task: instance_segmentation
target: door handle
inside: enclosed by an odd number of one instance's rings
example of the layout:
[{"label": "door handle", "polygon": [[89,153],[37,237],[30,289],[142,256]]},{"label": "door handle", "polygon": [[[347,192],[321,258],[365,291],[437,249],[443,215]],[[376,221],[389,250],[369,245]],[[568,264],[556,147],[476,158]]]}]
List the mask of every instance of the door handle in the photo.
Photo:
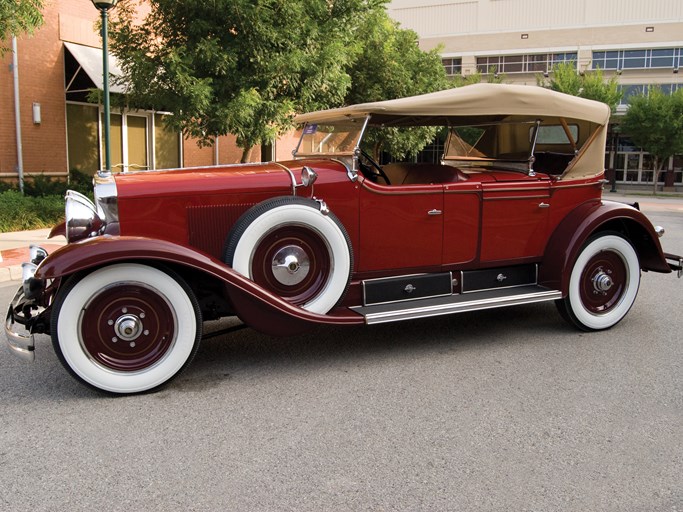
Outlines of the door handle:
[{"label": "door handle", "polygon": [[433,209],[429,211],[426,213],[430,216],[434,216],[441,215],[442,213],[442,211],[437,209]]},{"label": "door handle", "polygon": [[540,208],[549,208],[550,206],[550,204],[543,202],[542,202],[537,206]]}]

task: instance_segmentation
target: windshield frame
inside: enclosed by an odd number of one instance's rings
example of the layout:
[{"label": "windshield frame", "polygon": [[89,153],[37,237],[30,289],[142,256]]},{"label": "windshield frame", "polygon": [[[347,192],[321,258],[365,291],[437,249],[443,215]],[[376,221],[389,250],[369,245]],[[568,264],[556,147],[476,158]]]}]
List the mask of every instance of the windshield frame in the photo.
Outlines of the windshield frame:
[{"label": "windshield frame", "polygon": [[[295,158],[300,158],[323,157],[327,158],[356,157],[360,150],[360,145],[367,128],[370,119],[370,115],[355,117],[350,117],[343,122],[333,121],[327,123],[307,122],[303,126],[299,140],[295,149],[291,152]],[[306,142],[305,138],[317,132],[319,126],[341,126],[359,121],[363,123],[353,127],[357,132],[348,149],[341,151],[333,151],[305,152],[301,150]],[[327,139],[333,135],[333,132],[329,132],[319,144],[325,143]],[[349,130],[345,133],[351,134],[353,130]]]}]

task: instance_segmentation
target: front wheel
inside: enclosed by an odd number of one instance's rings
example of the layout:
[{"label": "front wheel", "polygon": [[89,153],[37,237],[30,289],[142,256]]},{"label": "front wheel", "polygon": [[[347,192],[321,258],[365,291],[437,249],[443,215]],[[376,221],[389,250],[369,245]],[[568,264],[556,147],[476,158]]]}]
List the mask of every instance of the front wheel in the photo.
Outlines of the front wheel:
[{"label": "front wheel", "polygon": [[59,293],[52,311],[52,339],[55,350],[63,365],[78,379],[98,389],[115,393],[133,393],[151,390],[167,382],[181,372],[189,363],[196,353],[201,335],[201,316],[197,301],[187,284],[178,276],[147,265],[126,263],[107,266],[81,277],[72,278]]},{"label": "front wheel", "polygon": [[558,309],[563,317],[581,329],[588,331],[608,329],[616,324],[627,314],[634,302],[638,291],[640,280],[640,267],[638,257],[632,245],[619,234],[604,233],[591,238],[581,251],[573,266],[570,278],[568,296],[556,302]]}]

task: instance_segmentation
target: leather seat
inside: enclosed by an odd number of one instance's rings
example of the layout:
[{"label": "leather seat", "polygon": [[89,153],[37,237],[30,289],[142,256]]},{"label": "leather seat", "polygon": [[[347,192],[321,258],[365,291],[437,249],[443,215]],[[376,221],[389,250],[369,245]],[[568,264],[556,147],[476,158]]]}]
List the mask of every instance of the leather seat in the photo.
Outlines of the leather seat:
[{"label": "leather seat", "polygon": [[440,164],[420,163],[392,163],[383,166],[383,170],[387,175],[392,185],[436,184],[453,183],[460,181],[464,181],[468,179],[467,175],[455,167]]}]

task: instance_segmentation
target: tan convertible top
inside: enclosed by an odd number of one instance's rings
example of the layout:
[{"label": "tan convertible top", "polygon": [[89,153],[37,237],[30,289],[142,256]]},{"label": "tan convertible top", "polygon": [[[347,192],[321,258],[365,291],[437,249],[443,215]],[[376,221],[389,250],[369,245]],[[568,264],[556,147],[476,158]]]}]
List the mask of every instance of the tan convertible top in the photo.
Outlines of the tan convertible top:
[{"label": "tan convertible top", "polygon": [[428,124],[447,124],[446,119],[452,119],[451,124],[462,124],[456,118],[464,118],[462,122],[468,122],[472,118],[485,118],[498,119],[510,116],[537,116],[584,120],[603,126],[609,121],[610,111],[608,106],[602,103],[548,90],[541,87],[504,84],[476,84],[423,95],[384,101],[367,103],[309,113],[297,116],[295,120],[299,123],[334,123],[346,119],[372,115],[370,124],[383,124],[401,126]]},{"label": "tan convertible top", "polygon": [[[579,133],[578,140],[573,141],[575,156],[561,175],[561,179],[572,179],[596,176],[604,172],[604,154],[610,110],[606,104],[549,90],[541,87],[505,84],[476,84],[417,96],[355,105],[299,115],[294,119],[298,123],[321,124],[332,124],[369,117],[369,125],[380,126],[460,126],[492,124],[534,123],[538,121],[544,125],[559,125],[568,130],[568,124],[577,125]],[[525,135],[515,139],[520,148],[529,142]],[[529,128],[523,128],[525,134]]]}]

